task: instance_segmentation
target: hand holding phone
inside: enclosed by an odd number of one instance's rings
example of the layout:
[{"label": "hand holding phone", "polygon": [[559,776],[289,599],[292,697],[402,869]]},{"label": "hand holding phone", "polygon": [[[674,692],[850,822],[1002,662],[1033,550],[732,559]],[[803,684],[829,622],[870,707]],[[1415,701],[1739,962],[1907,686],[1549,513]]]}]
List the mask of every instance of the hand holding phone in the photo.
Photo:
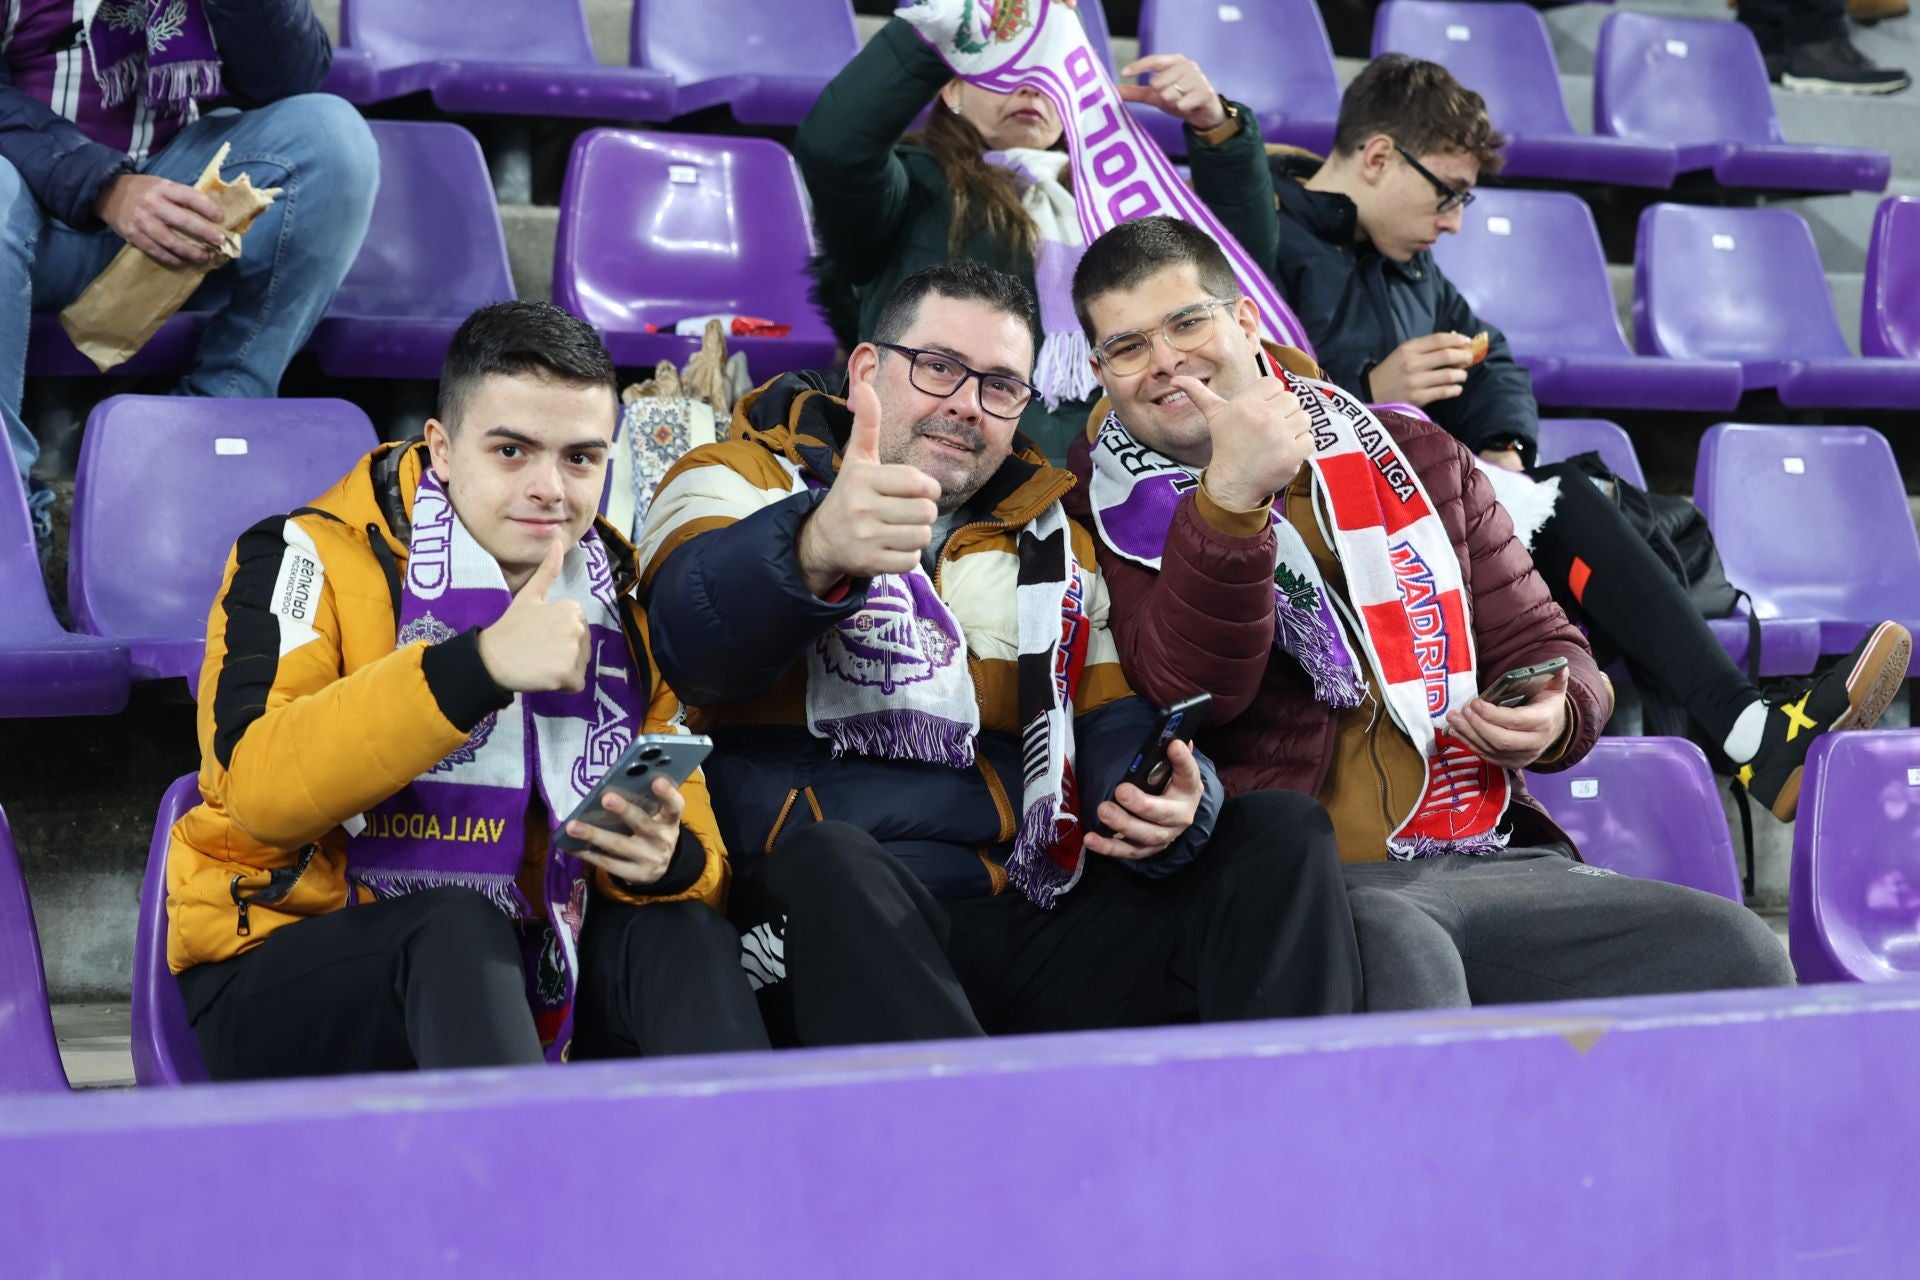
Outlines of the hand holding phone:
[{"label": "hand holding phone", "polygon": [[1567,722],[1568,664],[1564,658],[1510,671],[1494,682],[1485,692],[1455,710],[1447,719],[1445,727],[1480,758],[1507,770],[1520,770],[1532,765],[1563,736]]},{"label": "hand holding phone", "polygon": [[1131,759],[1125,774],[1096,812],[1094,828],[1086,836],[1087,848],[1100,855],[1132,860],[1154,856],[1172,844],[1191,823],[1201,791],[1201,776],[1189,742],[1204,722],[1211,696],[1201,693],[1162,709]]},{"label": "hand holding phone", "polygon": [[654,884],[666,873],[678,841],[679,819],[685,803],[678,790],[712,749],[711,739],[702,736],[663,734],[640,736],[579,803],[555,837],[555,846],[634,884]]},{"label": "hand holding phone", "polygon": [[1530,702],[1551,683],[1554,677],[1568,667],[1566,657],[1556,657],[1533,665],[1509,670],[1496,680],[1480,697],[1496,706],[1511,708],[1522,706]]}]

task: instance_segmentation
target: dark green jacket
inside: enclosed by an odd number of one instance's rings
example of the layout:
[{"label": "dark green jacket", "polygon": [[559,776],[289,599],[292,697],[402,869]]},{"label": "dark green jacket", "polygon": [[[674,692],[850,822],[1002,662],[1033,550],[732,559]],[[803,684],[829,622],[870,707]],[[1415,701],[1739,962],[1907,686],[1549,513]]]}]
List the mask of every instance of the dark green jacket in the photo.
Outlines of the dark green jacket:
[{"label": "dark green jacket", "polygon": [[[882,306],[901,280],[919,269],[949,260],[948,236],[953,214],[951,194],[935,158],[923,147],[901,144],[900,138],[953,75],[950,69],[904,20],[895,18],[829,83],[798,130],[794,151],[811,199],[817,240],[831,272],[853,288],[858,304],[857,340],[869,339]],[[1056,463],[1063,462],[1069,441],[1085,427],[1092,401],[1064,402],[1052,412],[1037,398],[1022,419],[1022,431]],[[1271,201],[1271,184],[1264,166],[1264,149],[1249,114],[1242,111],[1243,131],[1218,147],[1209,148],[1188,133],[1188,147],[1196,172],[1209,153],[1245,153],[1239,171],[1243,199]],[[1033,265],[1027,255],[1011,253],[979,229],[963,245],[964,256],[1015,275],[1033,286]]]}]

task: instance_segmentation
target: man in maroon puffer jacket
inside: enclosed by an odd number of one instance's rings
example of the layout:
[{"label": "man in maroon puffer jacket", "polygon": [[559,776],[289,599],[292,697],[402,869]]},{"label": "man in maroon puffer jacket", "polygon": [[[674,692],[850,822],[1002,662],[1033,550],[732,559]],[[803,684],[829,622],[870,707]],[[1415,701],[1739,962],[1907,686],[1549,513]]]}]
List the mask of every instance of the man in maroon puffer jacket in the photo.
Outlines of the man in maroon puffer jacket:
[{"label": "man in maroon puffer jacket", "polygon": [[[1526,794],[1519,770],[1566,768],[1588,752],[1611,710],[1611,692],[1581,636],[1557,606],[1468,451],[1435,425],[1383,413],[1384,442],[1365,413],[1302,409],[1286,378],[1320,378],[1312,359],[1290,349],[1260,347],[1257,314],[1213,240],[1177,219],[1150,218],[1118,226],[1090,246],[1074,279],[1074,299],[1106,396],[1069,458],[1082,483],[1068,501],[1098,529],[1100,565],[1111,586],[1112,625],[1128,680],[1145,696],[1164,705],[1201,691],[1213,698],[1203,742],[1231,792],[1281,786],[1316,796],[1333,816],[1362,950],[1369,1009],[1437,1007],[1792,983],[1791,965],[1766,925],[1735,902],[1678,886],[1623,877],[1581,863],[1567,838]],[[1519,707],[1496,706],[1471,694],[1507,670],[1557,658],[1567,667]],[[1419,580],[1466,605],[1426,632],[1433,591],[1409,588],[1406,555],[1444,539],[1456,561]],[[1389,507],[1397,494],[1426,518],[1358,531],[1348,463]],[[1409,683],[1425,715],[1401,714]],[[1378,618],[1405,616],[1414,640]],[[1397,604],[1381,594],[1380,583],[1397,584]],[[1399,459],[1419,477],[1408,486]]]}]

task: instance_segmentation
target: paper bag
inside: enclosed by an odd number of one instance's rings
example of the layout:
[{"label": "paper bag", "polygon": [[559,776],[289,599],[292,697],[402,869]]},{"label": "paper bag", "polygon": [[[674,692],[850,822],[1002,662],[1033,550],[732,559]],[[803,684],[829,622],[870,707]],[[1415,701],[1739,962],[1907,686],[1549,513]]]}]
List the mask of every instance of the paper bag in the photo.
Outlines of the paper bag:
[{"label": "paper bag", "polygon": [[76,347],[104,372],[130,359],[199,287],[208,273],[241,256],[241,235],[280,192],[280,188],[255,189],[246,173],[230,184],[218,176],[230,147],[224,143],[193,185],[222,207],[225,238],[205,264],[171,268],[160,265],[129,244],[60,316],[61,323]]}]

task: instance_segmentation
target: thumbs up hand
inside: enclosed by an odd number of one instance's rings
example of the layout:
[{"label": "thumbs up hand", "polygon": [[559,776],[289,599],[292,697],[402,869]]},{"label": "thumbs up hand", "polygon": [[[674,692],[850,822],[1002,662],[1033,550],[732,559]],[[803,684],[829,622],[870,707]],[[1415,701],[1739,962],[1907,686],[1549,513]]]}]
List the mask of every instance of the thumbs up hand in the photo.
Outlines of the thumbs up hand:
[{"label": "thumbs up hand", "polygon": [[1173,385],[1185,393],[1206,420],[1212,439],[1212,456],[1204,478],[1209,496],[1228,509],[1249,510],[1262,505],[1291,481],[1314,448],[1310,422],[1300,403],[1279,377],[1261,377],[1228,401],[1196,379],[1182,375],[1171,379]]},{"label": "thumbs up hand", "polygon": [[880,456],[881,404],[870,382],[855,378],[849,386],[848,403],[855,419],[832,488],[802,526],[796,550],[805,583],[816,596],[827,594],[841,579],[910,572],[931,540],[941,492],[939,482],[911,465],[883,463]]},{"label": "thumbs up hand", "polygon": [[578,692],[584,688],[586,668],[590,653],[590,634],[582,608],[573,600],[550,601],[546,598],[560,572],[566,550],[563,539],[555,537],[541,565],[514,596],[505,614],[479,634],[480,656],[490,675],[500,687],[515,692]]}]

